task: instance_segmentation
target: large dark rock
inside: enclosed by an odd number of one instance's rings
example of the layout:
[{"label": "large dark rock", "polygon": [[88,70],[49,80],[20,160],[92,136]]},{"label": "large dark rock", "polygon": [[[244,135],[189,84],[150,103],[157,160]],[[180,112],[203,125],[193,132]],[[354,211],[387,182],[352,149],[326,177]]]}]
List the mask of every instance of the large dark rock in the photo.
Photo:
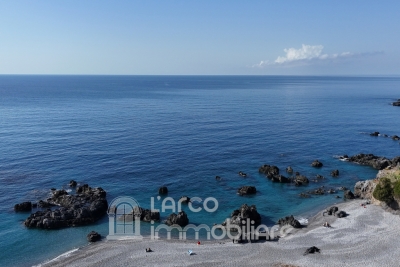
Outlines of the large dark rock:
[{"label": "large dark rock", "polygon": [[158,192],[159,192],[160,195],[168,194],[168,188],[165,186],[161,186],[163,187],[160,187]]},{"label": "large dark rock", "polygon": [[165,223],[169,226],[175,225],[179,225],[179,226],[183,227],[189,224],[189,220],[186,213],[184,211],[180,211],[178,214],[172,213],[167,219]]},{"label": "large dark rock", "polygon": [[264,174],[270,178],[275,175],[279,175],[279,168],[277,166],[269,165],[265,164],[259,168],[259,173],[263,173]]},{"label": "large dark rock", "polygon": [[317,167],[318,168],[323,166],[322,162],[317,161],[319,160],[314,160],[311,164],[312,167]]},{"label": "large dark rock", "polygon": [[344,199],[354,199],[355,197],[353,193],[349,190],[345,190],[347,191],[344,191]]},{"label": "large dark rock", "polygon": [[[231,215],[231,218],[227,218],[221,225],[227,229],[229,224],[230,225],[235,225],[240,227],[241,229],[243,219],[246,223],[248,218],[249,219],[251,224],[251,221],[254,221],[254,226],[256,227],[261,224],[261,215],[259,214],[255,205],[249,206],[247,204],[243,204],[238,210],[234,210]],[[227,230],[236,231],[238,230],[235,228],[231,228]]]},{"label": "large dark rock", "polygon": [[336,213],[335,216],[337,216],[339,218],[343,218],[347,216],[347,213],[344,211],[340,211]]},{"label": "large dark rock", "polygon": [[400,106],[400,99],[399,99],[391,104],[394,106]]},{"label": "large dark rock", "polygon": [[252,186],[243,186],[239,188],[237,192],[238,192],[239,195],[245,195],[252,194],[256,194],[257,190],[256,191],[256,187]]},{"label": "large dark rock", "polygon": [[309,183],[309,182],[308,178],[302,175],[299,174],[297,175],[293,178],[293,182],[297,185],[304,185]]},{"label": "large dark rock", "polygon": [[288,225],[289,225],[295,228],[301,228],[301,226],[300,222],[293,217],[293,215],[283,218],[279,219],[277,223],[278,224],[281,226]]},{"label": "large dark rock", "polygon": [[336,177],[340,176],[339,175],[339,170],[335,169],[337,170],[333,170],[331,173],[331,176]]},{"label": "large dark rock", "polygon": [[87,236],[87,240],[90,242],[96,242],[101,240],[101,235],[98,233],[94,231],[91,231]]},{"label": "large dark rock", "polygon": [[77,182],[75,180],[71,180],[69,184],[70,187],[76,187],[77,186]]},{"label": "large dark rock", "polygon": [[[38,207],[43,207],[48,209],[38,211],[32,214],[25,220],[24,225],[30,228],[57,229],[67,227],[91,224],[98,220],[107,213],[108,205],[106,198],[106,192],[101,188],[90,188],[87,184],[77,188],[75,195],[70,195],[64,190],[57,190],[53,191],[52,196],[45,201],[38,202]],[[59,206],[59,208],[53,210],[46,208],[52,206]]]},{"label": "large dark rock", "polygon": [[14,210],[17,211],[25,212],[33,210],[32,209],[32,203],[30,202],[22,202],[24,203],[17,204],[14,206]]}]

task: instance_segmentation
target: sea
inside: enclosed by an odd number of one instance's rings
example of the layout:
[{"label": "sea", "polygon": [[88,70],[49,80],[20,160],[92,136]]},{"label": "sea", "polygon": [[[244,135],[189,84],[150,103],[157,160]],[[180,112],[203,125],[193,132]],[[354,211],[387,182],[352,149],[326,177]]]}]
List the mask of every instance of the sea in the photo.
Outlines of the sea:
[{"label": "sea", "polygon": [[[51,188],[71,190],[68,185],[70,180],[105,189],[109,203],[119,196],[131,196],[144,208],[150,208],[153,196],[155,208],[160,208],[162,199],[168,196],[177,201],[182,196],[216,199],[218,204],[215,212],[192,212],[184,204],[190,223],[211,225],[221,223],[243,204],[256,205],[264,225],[273,226],[279,218],[291,215],[303,221],[330,205],[344,201],[342,192],[301,199],[299,194],[322,186],[337,189],[342,186],[352,189],[357,181],[374,178],[377,173],[376,169],[338,160],[338,156],[345,154],[371,153],[390,158],[400,155],[400,143],[382,135],[400,135],[400,108],[390,104],[400,97],[400,77],[302,76],[114,76],[0,75],[0,266],[27,266],[38,265],[77,249],[89,245],[86,236],[92,229],[105,237],[108,233],[108,216],[93,225],[56,230],[27,229],[23,223],[30,213],[17,213],[12,209],[17,203],[48,198]],[[302,186],[274,183],[258,172],[258,168],[264,164],[276,165],[286,177],[285,168],[290,166],[313,181],[318,173],[326,178]],[[256,195],[239,196],[236,189],[245,185],[257,187]],[[158,200],[158,189],[166,185],[170,193]],[[323,163],[323,168],[312,168],[311,163],[316,159]],[[149,233],[150,223],[142,223],[143,233]],[[172,210],[161,211],[161,219],[165,220]],[[340,171],[339,177],[331,177],[330,172],[336,169]],[[379,131],[382,136],[374,137],[368,133]],[[240,177],[239,171],[246,173],[248,177]]]}]

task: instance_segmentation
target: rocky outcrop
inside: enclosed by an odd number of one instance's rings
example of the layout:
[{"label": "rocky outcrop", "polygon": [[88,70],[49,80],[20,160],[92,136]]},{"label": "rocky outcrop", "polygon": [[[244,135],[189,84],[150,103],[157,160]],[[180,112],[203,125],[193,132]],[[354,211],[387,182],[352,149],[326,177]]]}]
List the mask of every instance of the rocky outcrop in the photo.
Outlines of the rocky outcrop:
[{"label": "rocky outcrop", "polygon": [[239,188],[237,192],[238,192],[239,195],[245,195],[252,194],[256,194],[257,190],[256,191],[256,187],[252,186],[243,186]]},{"label": "rocky outcrop", "polygon": [[98,233],[94,231],[91,231],[87,236],[87,240],[90,242],[96,242],[101,240],[101,235]]},{"label": "rocky outcrop", "polygon": [[238,230],[234,227],[229,227],[229,225],[233,225],[237,226],[241,228],[243,219],[246,223],[248,218],[250,221],[254,221],[254,226],[256,227],[261,224],[261,215],[259,214],[255,205],[248,206],[247,204],[243,204],[239,209],[233,211],[231,215],[231,218],[227,218],[221,225],[223,227],[227,228],[227,230],[236,231]]},{"label": "rocky outcrop", "polygon": [[77,182],[75,180],[71,180],[69,184],[70,187],[76,187],[77,186]]},{"label": "rocky outcrop", "polygon": [[347,213],[344,211],[340,211],[336,213],[335,216],[339,218],[343,218],[347,216]]},{"label": "rocky outcrop", "polygon": [[391,104],[394,106],[400,106],[400,99],[399,99]]},{"label": "rocky outcrop", "polygon": [[163,187],[160,187],[158,191],[159,195],[169,194],[168,193],[168,188],[165,186],[161,186]]},{"label": "rocky outcrop", "polygon": [[313,167],[319,168],[323,166],[323,163],[318,161],[319,160],[314,160],[311,164],[312,168]]},{"label": "rocky outcrop", "polygon": [[293,173],[293,170],[291,166],[289,166],[286,168],[286,172],[289,173]]},{"label": "rocky outcrop", "polygon": [[396,135],[395,135],[391,137],[393,138],[392,139],[396,141],[400,140],[400,137]]},{"label": "rocky outcrop", "polygon": [[38,211],[32,214],[26,219],[24,223],[26,227],[31,228],[58,229],[67,227],[85,225],[93,223],[98,220],[106,214],[108,208],[108,204],[106,198],[106,192],[101,188],[91,188],[86,184],[76,189],[76,194],[72,195],[68,194],[65,190],[57,190],[53,191],[51,198],[47,199],[48,200],[41,203],[46,203],[50,206],[51,205],[59,206],[61,207],[53,210],[49,209]]},{"label": "rocky outcrop", "polygon": [[353,193],[352,194],[351,190],[348,190],[344,191],[344,199],[354,199],[355,197]]},{"label": "rocky outcrop", "polygon": [[392,166],[390,167],[395,167],[400,161],[399,157],[396,157],[391,160],[384,157],[376,156],[372,154],[358,154],[348,158],[348,161],[356,163],[363,165],[366,165],[371,166],[376,169],[381,170],[387,167]]},{"label": "rocky outcrop", "polygon": [[283,218],[279,219],[277,223],[278,225],[282,226],[289,225],[295,228],[301,228],[301,225],[299,221],[295,219],[293,215]]},{"label": "rocky outcrop", "polygon": [[177,225],[184,227],[189,224],[189,220],[186,213],[184,211],[181,211],[177,214],[173,213],[170,215],[169,216],[165,222],[168,226]]},{"label": "rocky outcrop", "polygon": [[369,136],[378,136],[381,134],[378,132],[374,132],[369,134],[371,135]]},{"label": "rocky outcrop", "polygon": [[148,222],[155,221],[159,221],[160,219],[160,214],[159,212],[155,212],[148,209],[144,209],[140,207],[136,206],[135,205],[133,212],[134,216],[140,216],[140,220],[143,221]]},{"label": "rocky outcrop", "polygon": [[370,199],[372,198],[372,194],[376,186],[376,183],[372,180],[366,180],[364,181],[360,181],[356,183],[354,189],[354,193],[355,197],[362,199]]},{"label": "rocky outcrop", "polygon": [[27,212],[32,210],[32,203],[30,202],[22,202],[24,203],[17,204],[14,206],[14,210],[18,212]]}]

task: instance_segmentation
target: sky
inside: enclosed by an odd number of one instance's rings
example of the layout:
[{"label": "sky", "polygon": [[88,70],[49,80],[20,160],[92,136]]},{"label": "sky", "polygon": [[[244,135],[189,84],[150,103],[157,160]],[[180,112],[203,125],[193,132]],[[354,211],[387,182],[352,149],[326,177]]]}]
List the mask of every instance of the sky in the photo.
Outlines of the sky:
[{"label": "sky", "polygon": [[90,1],[64,1],[44,0],[40,1],[0,0],[0,74],[101,74],[118,75],[400,75],[400,1],[339,0],[333,1],[290,0],[238,1],[207,0],[197,1],[154,1],[150,0]]}]

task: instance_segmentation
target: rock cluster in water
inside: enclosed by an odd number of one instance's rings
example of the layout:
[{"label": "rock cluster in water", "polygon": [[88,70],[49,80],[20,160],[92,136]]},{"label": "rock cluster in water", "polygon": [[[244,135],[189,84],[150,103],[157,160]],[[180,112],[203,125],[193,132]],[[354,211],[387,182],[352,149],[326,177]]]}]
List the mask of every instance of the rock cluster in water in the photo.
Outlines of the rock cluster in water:
[{"label": "rock cluster in water", "polygon": [[24,223],[28,228],[57,229],[74,226],[85,225],[93,223],[102,217],[107,214],[108,204],[106,198],[106,192],[101,188],[91,188],[86,184],[76,189],[76,194],[72,195],[68,194],[65,190],[54,190],[51,197],[42,202],[41,206],[47,207],[56,206],[60,207],[56,209],[49,209],[37,211],[29,216]]},{"label": "rock cluster in water", "polygon": [[376,156],[372,154],[358,154],[351,157],[350,157],[345,158],[347,161],[357,163],[362,165],[366,165],[371,166],[376,169],[381,170],[385,168],[390,166],[394,167],[398,164],[400,164],[400,156],[396,157],[392,159],[391,160],[384,157]]},{"label": "rock cluster in water", "polygon": [[[279,169],[277,166],[265,164],[259,168],[259,173],[265,174],[267,178],[274,182],[285,183],[293,183],[296,185],[301,185],[308,184],[309,182],[308,178],[304,176],[297,172],[296,171],[295,176],[288,178],[284,176],[279,174]],[[293,172],[293,168],[289,167],[285,170],[290,173]]]}]

